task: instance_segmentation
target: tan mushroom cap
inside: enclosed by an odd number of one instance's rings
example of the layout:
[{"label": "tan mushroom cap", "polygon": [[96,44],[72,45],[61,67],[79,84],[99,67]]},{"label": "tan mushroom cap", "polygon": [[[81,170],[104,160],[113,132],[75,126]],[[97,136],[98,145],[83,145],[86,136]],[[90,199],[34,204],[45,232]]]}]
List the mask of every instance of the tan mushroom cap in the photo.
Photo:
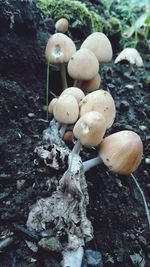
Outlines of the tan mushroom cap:
[{"label": "tan mushroom cap", "polygon": [[115,118],[116,110],[114,101],[110,93],[101,89],[90,93],[83,98],[83,99],[80,103],[80,117],[84,115],[86,113],[90,111],[97,111],[101,113],[105,119],[106,121],[106,128],[110,128]]},{"label": "tan mushroom cap", "polygon": [[49,113],[53,114],[53,112],[54,106],[56,102],[58,99],[59,98],[53,98],[50,102],[48,108]]},{"label": "tan mushroom cap", "polygon": [[66,88],[62,93],[61,96],[65,94],[73,95],[76,99],[78,103],[85,97],[85,95],[82,90],[76,87],[70,87]]},{"label": "tan mushroom cap", "polygon": [[119,174],[130,174],[136,170],[141,162],[143,150],[143,145],[139,135],[132,131],[125,130],[113,134],[103,139],[103,140],[100,145],[99,155],[100,157],[103,161],[106,166],[112,171]]},{"label": "tan mushroom cap", "polygon": [[125,48],[117,57],[115,60],[115,64],[116,63],[120,62],[124,60],[128,61],[131,65],[135,65],[139,67],[142,67],[143,65],[143,61],[138,51],[134,48]]},{"label": "tan mushroom cap", "polygon": [[70,60],[71,56],[75,53],[76,49],[74,42],[67,36],[65,34],[61,33],[54,33],[49,39],[47,43],[46,48],[45,54],[47,59],[48,60],[52,63],[66,63]]},{"label": "tan mushroom cap", "polygon": [[111,44],[109,40],[105,34],[101,32],[95,32],[91,34],[90,34],[85,40],[82,44],[80,49],[84,48],[88,48],[90,50],[95,54],[97,58],[100,63],[105,63],[109,62],[112,58],[113,52],[112,53],[112,48]]},{"label": "tan mushroom cap", "polygon": [[76,138],[80,140],[81,144],[88,147],[93,146],[97,146],[102,140],[106,130],[106,125],[105,120],[101,113],[95,111],[91,111],[83,115],[76,123],[73,130],[73,133]]},{"label": "tan mushroom cap", "polygon": [[77,101],[75,97],[71,95],[63,94],[65,95],[60,96],[56,102],[54,106],[53,112],[55,119],[59,122],[63,124],[71,124],[75,123],[78,118],[79,114],[79,107]]},{"label": "tan mushroom cap", "polygon": [[98,72],[99,68],[99,64],[97,59],[93,52],[85,48],[86,49],[82,49],[75,52],[69,61],[68,66],[68,73],[73,79],[80,80],[89,80],[93,78]]},{"label": "tan mushroom cap", "polygon": [[58,20],[55,24],[55,28],[57,32],[59,32],[64,33],[68,31],[69,22],[68,21],[66,18],[62,18]]},{"label": "tan mushroom cap", "polygon": [[101,83],[101,78],[99,73],[97,73],[93,78],[89,80],[85,80],[81,82],[80,87],[81,89],[87,93],[89,93],[93,91],[98,89]]}]

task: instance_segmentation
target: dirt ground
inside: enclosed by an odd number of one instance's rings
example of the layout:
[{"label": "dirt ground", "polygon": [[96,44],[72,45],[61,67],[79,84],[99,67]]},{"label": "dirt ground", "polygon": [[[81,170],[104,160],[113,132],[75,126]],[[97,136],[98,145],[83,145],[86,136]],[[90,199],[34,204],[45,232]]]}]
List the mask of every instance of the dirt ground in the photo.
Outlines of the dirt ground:
[{"label": "dirt ground", "polygon": [[[61,176],[60,172],[47,168],[38,161],[34,153],[34,149],[42,137],[42,132],[49,124],[44,121],[45,115],[43,110],[45,89],[45,81],[46,67],[44,55],[45,46],[50,33],[54,33],[54,24],[52,20],[45,24],[44,17],[33,3],[14,1],[0,1],[0,118],[0,245],[4,237],[12,237],[10,244],[0,251],[0,266],[5,267],[37,266],[41,267],[60,266],[61,255],[54,253],[50,253],[41,249],[37,253],[29,249],[26,241],[37,241],[36,233],[26,232],[26,222],[30,208],[39,198],[50,196],[55,187],[54,183],[49,189],[46,182],[50,177]],[[104,267],[112,266],[117,267],[143,266],[150,267],[150,236],[143,202],[140,195],[131,178],[112,174],[105,166],[101,165],[90,171],[86,174],[90,199],[88,210],[88,217],[94,226],[94,239],[86,245],[86,249],[99,250],[102,254]],[[150,194],[150,178],[149,174],[150,160],[150,135],[149,131],[150,103],[149,87],[150,67],[148,55],[148,47],[138,46],[144,61],[145,68],[136,69],[130,77],[126,76],[127,65],[114,65],[113,61],[109,64],[100,67],[102,82],[101,88],[109,90],[115,101],[117,112],[117,116],[113,125],[107,134],[126,129],[132,130],[140,134],[144,147],[143,160],[135,175],[141,186],[148,202]],[[53,66],[50,78],[50,90],[58,95],[61,88],[58,69]],[[96,156],[96,149],[82,151],[83,157],[90,158]],[[133,261],[133,256],[137,256],[137,266]],[[120,51],[116,50],[113,59],[114,61],[116,54]],[[53,97],[50,91],[49,99]]]}]

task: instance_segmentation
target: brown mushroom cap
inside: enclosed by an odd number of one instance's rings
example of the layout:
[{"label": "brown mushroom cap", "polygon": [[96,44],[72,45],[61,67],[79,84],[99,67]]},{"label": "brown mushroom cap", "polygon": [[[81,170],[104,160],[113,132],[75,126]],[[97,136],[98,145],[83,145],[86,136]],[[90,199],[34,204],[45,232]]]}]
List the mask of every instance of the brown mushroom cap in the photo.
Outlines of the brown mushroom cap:
[{"label": "brown mushroom cap", "polygon": [[50,102],[48,108],[49,113],[53,114],[53,112],[54,106],[58,98],[53,98]]},{"label": "brown mushroom cap", "polygon": [[115,64],[116,63],[123,61],[128,61],[131,65],[135,65],[139,67],[142,67],[143,65],[143,61],[138,51],[134,48],[125,48],[117,57],[115,60]]},{"label": "brown mushroom cap", "polygon": [[84,115],[86,113],[90,111],[97,111],[101,113],[105,119],[106,121],[106,127],[109,128],[111,127],[115,118],[116,110],[114,101],[112,97],[109,92],[105,91],[101,89],[88,94],[80,103],[80,117]]},{"label": "brown mushroom cap", "polygon": [[100,157],[103,161],[106,166],[112,171],[119,174],[129,174],[135,171],[138,167],[141,161],[142,157],[143,149],[143,145],[139,135],[132,131],[125,130],[113,134],[103,139],[103,140],[100,145],[99,155]]},{"label": "brown mushroom cap", "polygon": [[76,123],[73,130],[73,133],[76,138],[79,139],[81,144],[88,147],[93,146],[97,146],[101,142],[106,130],[106,126],[104,117],[100,113],[95,111],[91,111],[83,115]]},{"label": "brown mushroom cap", "polygon": [[69,87],[65,89],[61,94],[61,96],[65,94],[73,95],[76,99],[78,103],[85,97],[85,95],[82,90],[76,87]]},{"label": "brown mushroom cap", "polygon": [[47,60],[48,60],[52,63],[64,63],[68,62],[72,55],[75,53],[76,49],[74,42],[67,36],[65,34],[61,33],[54,33],[49,39],[47,43],[46,50],[45,52]]},{"label": "brown mushroom cap", "polygon": [[90,34],[85,40],[82,44],[80,49],[84,48],[88,48],[90,50],[95,54],[97,58],[100,63],[105,63],[109,62],[112,58],[112,53],[113,55],[112,48],[111,44],[109,40],[105,34],[101,32],[95,32],[91,34]]},{"label": "brown mushroom cap", "polygon": [[89,80],[93,78],[98,72],[99,68],[99,64],[97,59],[93,52],[85,48],[86,49],[82,49],[75,52],[70,59],[68,65],[68,73],[73,79],[78,80]]},{"label": "brown mushroom cap", "polygon": [[55,24],[55,28],[57,32],[59,32],[64,33],[68,31],[69,22],[68,21],[66,18],[62,18],[58,20]]},{"label": "brown mushroom cap", "polygon": [[63,94],[65,95],[60,96],[56,102],[54,106],[53,112],[55,119],[59,122],[63,124],[71,124],[75,123],[78,118],[79,114],[79,107],[77,101],[75,97],[71,95]]},{"label": "brown mushroom cap", "polygon": [[99,73],[97,73],[92,79],[88,80],[81,81],[80,88],[87,93],[89,93],[93,91],[98,89],[101,83],[101,78]]}]

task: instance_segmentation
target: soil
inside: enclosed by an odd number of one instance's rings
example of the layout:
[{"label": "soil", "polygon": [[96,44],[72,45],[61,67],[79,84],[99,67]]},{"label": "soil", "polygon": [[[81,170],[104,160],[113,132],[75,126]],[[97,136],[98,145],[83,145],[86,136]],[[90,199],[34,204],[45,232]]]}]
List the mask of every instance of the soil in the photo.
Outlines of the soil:
[{"label": "soil", "polygon": [[[0,1],[0,118],[1,125],[0,130],[0,227],[0,246],[4,237],[13,237],[9,244],[0,251],[0,266],[4,267],[43,266],[60,266],[61,255],[39,249],[37,253],[28,248],[26,241],[37,241],[36,233],[30,233],[26,228],[26,223],[29,211],[38,198],[50,196],[55,187],[54,183],[49,189],[46,182],[48,178],[63,175],[58,171],[54,171],[38,161],[33,151],[42,138],[42,131],[47,128],[48,124],[45,120],[45,113],[43,109],[45,95],[45,81],[46,67],[44,55],[45,46],[48,38],[54,31],[54,22],[50,18],[48,22],[44,22],[44,16],[38,9],[33,1]],[[104,267],[112,266],[117,267],[143,266],[145,260],[145,267],[150,266],[150,238],[147,219],[141,195],[130,177],[117,175],[110,172],[105,166],[101,165],[92,169],[86,174],[90,199],[87,215],[94,227],[94,239],[86,245],[86,249],[99,250],[102,254]],[[135,69],[131,76],[126,75],[128,65],[116,65],[112,63],[102,66],[100,70],[102,78],[102,88],[110,91],[115,101],[117,110],[117,116],[113,125],[107,134],[126,129],[132,130],[138,133],[141,137],[144,147],[143,160],[135,175],[144,192],[147,201],[149,201],[150,189],[149,169],[150,163],[150,140],[149,127],[150,105],[149,86],[150,66],[148,62],[148,48],[142,45],[138,48],[144,60],[145,68]],[[57,95],[60,93],[61,84],[58,70],[55,66],[51,68],[49,100],[53,98],[53,93]],[[96,149],[87,149],[82,151],[82,158],[91,158],[96,156]],[[140,257],[139,265],[134,264],[131,255]]]}]

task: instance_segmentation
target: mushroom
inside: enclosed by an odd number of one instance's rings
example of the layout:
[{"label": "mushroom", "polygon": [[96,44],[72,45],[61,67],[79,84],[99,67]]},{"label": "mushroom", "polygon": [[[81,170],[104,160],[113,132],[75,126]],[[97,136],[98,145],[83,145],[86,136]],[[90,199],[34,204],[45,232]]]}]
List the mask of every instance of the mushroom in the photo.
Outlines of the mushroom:
[{"label": "mushroom", "polygon": [[125,175],[130,174],[136,170],[141,162],[143,150],[143,145],[139,135],[132,131],[125,130],[109,135],[108,137],[104,138],[100,145],[99,150],[99,155],[97,158],[93,159],[88,162],[83,163],[85,172],[91,168],[91,167],[96,165],[102,161],[110,170],[116,173]]},{"label": "mushroom", "polygon": [[142,67],[143,65],[143,61],[138,51],[134,48],[125,48],[117,57],[115,60],[115,63],[118,63],[122,61],[127,61],[129,64],[129,74],[131,74],[133,70],[133,66],[136,65],[138,67]]},{"label": "mushroom", "polygon": [[50,102],[48,108],[49,113],[52,114],[53,114],[53,112],[54,106],[58,98],[53,98]]},{"label": "mushroom", "polygon": [[82,50],[82,49],[86,48],[90,50],[94,53],[97,58],[100,64],[101,63],[105,63],[109,62],[112,58],[112,53],[113,55],[112,48],[111,44],[109,40],[105,34],[101,32],[95,32],[91,34],[85,39],[85,40],[82,44],[80,49]]},{"label": "mushroom", "polygon": [[82,101],[80,103],[80,117],[84,115],[86,113],[90,111],[97,111],[101,113],[104,117],[106,121],[106,127],[109,128],[111,127],[115,118],[116,111],[115,106],[114,100],[113,99],[109,92],[108,92],[101,89],[90,93],[84,97]]},{"label": "mushroom", "polygon": [[63,125],[60,130],[61,137],[62,136],[63,136],[66,129],[67,124],[73,124],[77,121],[79,114],[79,106],[77,101],[75,97],[71,95],[65,94],[61,96],[60,96],[56,102],[54,106],[53,113],[55,119]]},{"label": "mushroom", "polygon": [[75,81],[74,86],[76,86],[80,87],[78,81],[83,80],[89,80],[93,78],[98,72],[99,68],[99,64],[97,59],[93,52],[85,48],[86,49],[82,49],[75,52],[70,59],[68,65],[68,73]]},{"label": "mushroom", "polygon": [[79,153],[81,146],[83,145],[87,147],[97,146],[102,140],[106,130],[106,125],[105,120],[101,113],[100,113],[96,111],[90,111],[83,115],[76,123],[73,129],[73,133],[74,135],[78,140],[74,148],[73,149],[73,153]]},{"label": "mushroom", "polygon": [[83,162],[83,167],[85,172],[103,161],[104,164],[112,171],[118,174],[126,175],[130,174],[138,189],[142,197],[144,204],[147,217],[148,221],[149,229],[150,227],[150,215],[146,200],[143,192],[140,186],[132,172],[133,172],[137,169],[141,162],[142,158],[143,149],[143,145],[141,139],[139,135],[132,131],[125,130],[113,134],[103,139],[104,140],[100,143],[99,150],[99,156],[93,159]]},{"label": "mushroom", "polygon": [[65,63],[66,63],[70,60],[71,56],[75,53],[76,49],[74,42],[67,36],[65,34],[61,33],[54,33],[49,39],[46,46],[46,50],[45,52],[47,61],[51,63],[58,64],[60,64],[60,68],[63,86],[63,89],[67,88],[66,72],[65,67]]},{"label": "mushroom", "polygon": [[101,78],[99,73],[97,73],[92,79],[88,80],[84,80],[81,82],[80,87],[85,93],[89,93],[93,91],[98,89],[101,83]]},{"label": "mushroom", "polygon": [[61,94],[61,96],[65,94],[73,95],[76,99],[78,103],[85,97],[85,95],[82,90],[76,87],[69,87],[65,89]]},{"label": "mushroom", "polygon": [[66,18],[62,18],[58,20],[55,24],[56,33],[57,32],[59,32],[64,33],[68,31],[69,22],[68,21]]}]

